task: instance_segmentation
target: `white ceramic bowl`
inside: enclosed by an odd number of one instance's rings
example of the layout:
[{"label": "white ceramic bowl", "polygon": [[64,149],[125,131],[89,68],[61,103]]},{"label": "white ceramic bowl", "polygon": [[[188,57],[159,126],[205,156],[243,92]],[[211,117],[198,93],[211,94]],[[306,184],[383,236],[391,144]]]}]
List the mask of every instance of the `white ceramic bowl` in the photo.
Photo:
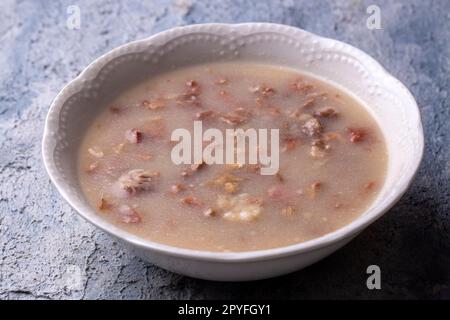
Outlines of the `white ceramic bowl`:
[{"label": "white ceramic bowl", "polygon": [[[240,281],[267,278],[295,271],[316,262],[343,246],[395,204],[407,189],[421,161],[424,146],[423,132],[418,106],[408,89],[392,76],[378,63],[362,51],[342,42],[321,37],[293,27],[264,23],[246,23],[242,24],[208,24],[179,27],[160,33],[146,39],[129,43],[113,50],[94,61],[75,79],[65,86],[55,99],[48,112],[43,141],[43,157],[48,173],[61,194],[82,217],[120,240],[145,259],[168,270],[198,278],[227,281]],[[385,136],[390,157],[386,182],[375,202],[361,217],[340,229],[321,237],[302,243],[274,249],[234,253],[222,253],[183,249],[145,240],[118,228],[100,217],[85,199],[79,185],[76,167],[77,151],[81,138],[91,119],[97,115],[105,101],[112,98],[111,92],[120,92],[130,84],[160,72],[187,65],[222,60],[249,60],[292,67],[333,83],[351,94],[362,102],[378,122]]]}]

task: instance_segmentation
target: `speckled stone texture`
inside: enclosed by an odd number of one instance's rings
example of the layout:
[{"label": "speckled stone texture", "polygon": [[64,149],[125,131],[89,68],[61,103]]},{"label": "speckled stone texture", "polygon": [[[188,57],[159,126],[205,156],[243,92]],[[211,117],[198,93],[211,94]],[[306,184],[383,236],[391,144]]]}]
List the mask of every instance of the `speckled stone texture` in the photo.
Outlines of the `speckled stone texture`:
[{"label": "speckled stone texture", "polygon": [[[294,0],[274,1],[247,0],[243,1],[119,1],[19,1],[1,0],[0,8],[0,299],[136,299],[271,298],[278,299],[345,298],[450,298],[450,147],[450,129],[449,77],[450,69],[450,0],[424,1],[298,1]],[[328,258],[302,271],[270,280],[246,283],[219,283],[197,280],[170,273],[142,261],[125,250],[108,236],[81,219],[63,200],[52,185],[43,167],[40,148],[45,116],[52,100],[61,88],[96,57],[125,42],[146,37],[159,31],[179,25],[207,22],[244,22],[249,21],[277,22],[300,27],[318,34],[347,42],[368,52],[411,89],[421,108],[426,138],[425,156],[417,177],[409,191],[395,207],[348,245]],[[372,264],[380,265],[382,275],[382,289],[369,291],[366,286],[366,267]],[[369,30],[366,26],[366,8],[374,2],[381,7],[382,30]],[[78,4],[81,11],[81,30],[71,30],[66,27],[67,6]]]}]

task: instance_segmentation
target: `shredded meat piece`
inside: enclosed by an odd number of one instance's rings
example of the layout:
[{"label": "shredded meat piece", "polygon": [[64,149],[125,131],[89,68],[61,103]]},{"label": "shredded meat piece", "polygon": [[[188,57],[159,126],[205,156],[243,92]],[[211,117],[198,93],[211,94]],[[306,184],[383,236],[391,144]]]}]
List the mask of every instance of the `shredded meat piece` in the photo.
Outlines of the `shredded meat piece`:
[{"label": "shredded meat piece", "polygon": [[325,107],[325,108],[320,109],[315,112],[314,113],[315,116],[320,117],[328,118],[337,116],[338,115],[337,111],[333,108],[329,107]]},{"label": "shredded meat piece", "polygon": [[306,95],[306,97],[310,99],[311,98],[317,101],[317,99],[326,100],[328,96],[327,95],[325,92],[311,92]]},{"label": "shredded meat piece", "polygon": [[110,112],[117,115],[121,113],[121,109],[118,107],[112,106],[114,107],[111,107],[109,108]]},{"label": "shredded meat piece", "polygon": [[307,190],[308,195],[310,199],[315,199],[317,195],[317,193],[322,187],[322,183],[318,182],[314,182],[316,183],[311,184]]},{"label": "shredded meat piece", "polygon": [[171,189],[171,193],[176,194],[177,194],[185,190],[186,188],[183,184],[179,183],[172,185],[170,191]]},{"label": "shredded meat piece", "polygon": [[305,122],[313,118],[313,117],[311,114],[307,113],[306,114],[302,108],[298,108],[298,109],[294,111],[289,114],[289,117],[297,120],[300,122]]},{"label": "shredded meat piece", "polygon": [[270,107],[265,110],[267,111],[269,115],[274,116],[278,116],[282,114],[282,110],[281,112],[280,108],[276,107]]},{"label": "shredded meat piece", "polygon": [[374,188],[376,184],[374,181],[370,181],[364,185],[363,188],[363,192],[364,194],[368,194],[373,191]]},{"label": "shredded meat piece", "polygon": [[185,106],[185,105],[189,106],[200,107],[200,102],[197,96],[193,95],[189,95],[183,94],[178,98],[176,102],[178,105]]},{"label": "shredded meat piece", "polygon": [[367,135],[367,133],[365,129],[359,128],[346,128],[346,130],[350,135],[350,142],[353,143],[358,143],[364,141]]},{"label": "shredded meat piece", "polygon": [[282,150],[284,152],[292,150],[297,146],[298,140],[298,139],[290,137],[289,137],[285,139],[284,138]]},{"label": "shredded meat piece", "polygon": [[136,144],[142,142],[143,134],[142,132],[136,129],[130,129],[125,132],[125,138],[131,143]]},{"label": "shredded meat piece", "polygon": [[284,179],[283,175],[282,175],[278,172],[277,171],[276,176],[277,180],[281,182],[284,182],[285,179]]},{"label": "shredded meat piece", "polygon": [[197,112],[195,116],[195,119],[198,120],[203,120],[208,119],[214,116],[215,114],[215,112],[210,110],[204,110],[206,111]]},{"label": "shredded meat piece", "polygon": [[211,217],[216,216],[216,214],[217,214],[215,210],[211,208],[207,208],[203,213],[204,216]]},{"label": "shredded meat piece", "polygon": [[200,105],[199,97],[201,92],[200,86],[196,81],[192,80],[191,81],[187,81],[185,85],[185,92],[178,96],[177,101],[176,99],[177,104],[182,105],[187,105],[192,106],[199,107]]},{"label": "shredded meat piece", "polygon": [[251,87],[250,86],[249,91],[253,93],[258,94],[264,98],[267,97],[272,96],[276,92],[274,88],[264,85],[260,85],[262,86],[257,86]]},{"label": "shredded meat piece", "polygon": [[226,123],[232,125],[238,125],[247,122],[251,115],[251,113],[243,108],[237,108],[237,109],[230,112],[226,114],[221,116],[220,119],[221,120]]},{"label": "shredded meat piece", "polygon": [[199,164],[193,164],[187,169],[185,169],[181,172],[181,176],[185,177],[189,177],[190,176],[195,172],[204,167],[206,164],[207,163],[203,162]]},{"label": "shredded meat piece", "polygon": [[327,132],[325,133],[324,134],[324,139],[328,141],[332,141],[337,140],[340,142],[344,142],[345,140],[340,133],[334,132]]},{"label": "shredded meat piece", "polygon": [[199,206],[203,205],[202,201],[196,197],[194,196],[189,196],[185,197],[180,200],[182,204],[192,206]]},{"label": "shredded meat piece", "polygon": [[100,201],[99,210],[104,211],[108,211],[113,207],[111,203],[107,201],[103,196]]},{"label": "shredded meat piece", "polygon": [[134,169],[124,174],[118,179],[119,185],[121,189],[126,191],[128,194],[132,195],[142,191],[150,190],[152,179],[159,174],[158,173],[154,173],[140,169]]},{"label": "shredded meat piece", "polygon": [[195,94],[199,94],[200,92],[200,88],[198,82],[194,80],[189,80],[191,81],[187,81],[185,85],[191,93]]},{"label": "shredded meat piece", "polygon": [[267,196],[272,200],[270,201],[286,203],[284,202],[286,202],[290,204],[292,200],[294,200],[297,196],[297,194],[295,194],[295,190],[293,190],[284,185],[282,181],[277,181],[279,182],[268,189],[267,190]]},{"label": "shredded meat piece", "polygon": [[252,173],[254,173],[259,172],[262,167],[262,165],[260,164],[249,164],[245,166],[246,169]]},{"label": "shredded meat piece", "polygon": [[238,125],[247,122],[251,115],[251,113],[243,108],[238,108],[226,114],[221,116],[220,119],[221,120],[226,123],[232,125]]},{"label": "shredded meat piece", "polygon": [[304,123],[302,127],[302,130],[306,135],[311,136],[317,136],[321,133],[323,129],[321,123],[315,118],[311,118]]},{"label": "shredded meat piece", "polygon": [[314,86],[305,82],[300,79],[291,84],[290,88],[295,92],[301,93],[303,94],[314,88]]},{"label": "shredded meat piece", "polygon": [[142,103],[143,106],[151,110],[154,110],[162,108],[166,106],[166,104],[165,100],[164,100],[160,98],[150,101],[146,100],[145,99]]},{"label": "shredded meat piece", "polygon": [[202,162],[199,164],[192,164],[190,167],[191,171],[196,171],[202,168],[202,166],[203,168],[205,164],[206,163]]},{"label": "shredded meat piece", "polygon": [[146,161],[151,159],[154,157],[150,154],[146,153],[147,154],[136,154],[136,156],[138,159]]},{"label": "shredded meat piece", "polygon": [[299,117],[302,113],[303,112],[299,109],[298,109],[294,111],[289,114],[289,117],[292,118],[299,118]]},{"label": "shredded meat piece", "polygon": [[310,154],[312,157],[317,159],[324,158],[327,153],[331,148],[331,147],[325,140],[321,139],[316,139],[312,141]]},{"label": "shredded meat piece", "polygon": [[311,98],[307,100],[303,103],[302,107],[303,109],[312,107],[315,103],[315,99]]},{"label": "shredded meat piece", "polygon": [[121,205],[118,210],[118,214],[121,221],[122,222],[129,224],[130,223],[137,223],[141,222],[141,218],[138,212],[133,208],[127,205]]},{"label": "shredded meat piece", "polygon": [[269,96],[275,94],[275,89],[271,87],[265,86],[263,86],[260,91],[261,93],[264,97]]}]

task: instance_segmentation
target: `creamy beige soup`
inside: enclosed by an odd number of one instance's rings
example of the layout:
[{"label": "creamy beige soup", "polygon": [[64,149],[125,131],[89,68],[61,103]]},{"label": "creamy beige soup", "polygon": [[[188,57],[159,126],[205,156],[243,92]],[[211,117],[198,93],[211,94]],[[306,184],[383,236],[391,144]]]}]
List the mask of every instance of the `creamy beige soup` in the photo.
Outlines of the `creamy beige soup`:
[{"label": "creamy beige soup", "polygon": [[[216,63],[180,69],[153,77],[123,93],[95,119],[84,137],[79,153],[79,180],[88,200],[101,216],[117,226],[146,239],[179,247],[215,251],[242,251],[272,248],[298,243],[327,234],[351,222],[369,207],[383,185],[387,168],[387,152],[383,136],[375,121],[363,106],[345,93],[326,83],[286,68],[252,63]],[[224,132],[228,128],[279,129],[279,167],[276,175],[261,175],[262,164],[174,164],[171,157],[172,148],[179,143],[170,139],[174,129],[183,128],[193,132],[193,121],[202,121],[203,132],[208,128],[216,128]],[[210,144],[204,140],[202,146]]]}]

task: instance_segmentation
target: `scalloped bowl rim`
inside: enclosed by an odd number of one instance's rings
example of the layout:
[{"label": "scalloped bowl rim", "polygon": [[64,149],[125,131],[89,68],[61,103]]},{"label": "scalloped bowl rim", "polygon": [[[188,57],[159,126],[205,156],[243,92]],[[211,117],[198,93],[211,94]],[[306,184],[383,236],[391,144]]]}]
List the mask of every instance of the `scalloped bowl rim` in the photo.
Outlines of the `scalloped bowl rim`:
[{"label": "scalloped bowl rim", "polygon": [[[65,86],[55,98],[50,107],[46,118],[42,146],[43,159],[44,165],[53,183],[62,196],[80,216],[102,230],[136,247],[172,256],[190,259],[220,262],[247,262],[273,259],[313,251],[354,236],[378,219],[396,203],[409,187],[419,167],[424,151],[424,141],[422,124],[418,106],[411,92],[397,79],[385,70],[383,66],[370,56],[361,50],[346,43],[333,39],[320,36],[296,27],[272,23],[245,23],[235,24],[213,23],[197,24],[172,28],[158,33],[147,38],[130,42],[117,47],[102,55],[89,64],[79,75]],[[83,209],[78,207],[69,194],[56,178],[57,170],[49,170],[54,165],[50,157],[44,156],[53,153],[50,132],[59,130],[49,120],[51,114],[59,109],[67,100],[72,95],[68,95],[73,87],[85,81],[85,77],[90,73],[95,73],[94,78],[102,68],[116,52],[141,43],[150,43],[163,38],[175,31],[184,31],[183,36],[193,31],[197,32],[209,27],[226,28],[230,31],[250,26],[282,27],[284,31],[299,32],[323,42],[338,43],[344,48],[350,48],[365,59],[364,65],[368,65],[392,80],[408,94],[412,104],[410,112],[414,112],[417,128],[419,135],[417,150],[419,151],[397,192],[396,196],[387,203],[383,203],[381,208],[374,208],[370,214],[364,213],[350,223],[330,233],[304,242],[275,248],[251,251],[235,252],[218,252],[190,249],[172,246],[141,238],[115,226],[106,220],[97,215],[87,215]]]}]

